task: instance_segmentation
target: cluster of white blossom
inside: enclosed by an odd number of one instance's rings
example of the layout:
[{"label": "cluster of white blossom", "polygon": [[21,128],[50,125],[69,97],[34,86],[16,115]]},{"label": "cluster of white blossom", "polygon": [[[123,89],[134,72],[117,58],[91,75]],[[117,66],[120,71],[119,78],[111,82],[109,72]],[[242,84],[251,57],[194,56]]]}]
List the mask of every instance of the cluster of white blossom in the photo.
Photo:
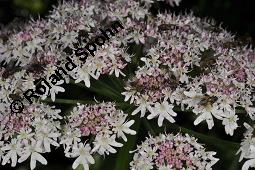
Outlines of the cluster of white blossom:
[{"label": "cluster of white blossom", "polygon": [[[62,84],[69,83],[70,77],[74,79],[76,83],[84,81],[86,86],[90,88],[90,77],[98,79],[101,74],[114,74],[118,77],[125,74],[121,71],[131,59],[132,56],[126,52],[130,43],[144,43],[144,37],[142,31],[142,27],[146,16],[149,15],[149,9],[153,1],[142,0],[140,1],[126,1],[122,0],[112,1],[94,1],[90,0],[84,1],[68,2],[64,1],[55,8],[46,19],[32,20],[26,24],[13,24],[0,30],[0,46],[0,99],[1,103],[0,122],[1,127],[0,138],[0,160],[3,165],[10,163],[14,167],[19,162],[23,162],[31,156],[31,161],[30,168],[34,169],[37,161],[47,165],[47,161],[43,158],[41,154],[51,151],[50,145],[57,147],[62,143],[65,148],[65,153],[67,157],[78,157],[72,167],[77,167],[79,163],[83,164],[85,169],[88,169],[88,164],[94,164],[94,158],[89,155],[97,152],[102,155],[117,152],[112,146],[119,147],[123,145],[114,140],[120,137],[127,141],[125,133],[132,134],[136,132],[128,128],[135,122],[133,120],[125,122],[127,116],[120,111],[115,110],[113,104],[109,103],[98,106],[90,106],[78,105],[67,120],[69,122],[65,127],[63,134],[60,133],[61,125],[59,121],[62,117],[57,114],[61,111],[35,101],[34,99],[33,104],[29,104],[22,98],[22,94],[29,89],[36,90],[37,80],[44,77],[51,87],[47,93],[54,102],[57,92],[65,92]],[[87,41],[100,33],[98,28],[107,29],[110,23],[116,20],[120,20],[125,27],[102,46],[98,48],[94,56],[81,56],[85,60],[80,60],[74,51],[78,48],[84,48]],[[60,68],[64,68],[69,56],[76,66],[75,70],[66,74],[62,74],[63,79],[56,82],[51,81],[51,76]],[[86,120],[82,122],[75,122],[75,111],[85,115],[85,110],[98,108],[98,113],[92,112],[87,124],[92,125],[86,128],[83,124]],[[21,100],[25,106],[21,113],[14,113],[10,108],[11,102],[16,99]],[[93,144],[94,148],[90,150],[91,145],[80,139],[85,136],[95,138]],[[180,1],[169,1],[170,5],[178,5]],[[91,129],[93,123],[97,123],[101,121],[100,127],[96,124],[94,129]],[[40,99],[44,99],[48,96],[44,94]],[[18,25],[21,28],[9,29]],[[107,113],[100,113],[104,110]],[[101,106],[106,110],[100,109]],[[67,135],[71,135],[70,139]]]},{"label": "cluster of white blossom", "polygon": [[251,126],[245,122],[244,125],[246,128],[247,129],[245,133],[244,134],[244,138],[242,142],[240,148],[237,153],[241,153],[240,157],[239,162],[243,160],[244,158],[247,159],[248,159],[243,165],[242,170],[248,170],[250,168],[254,168],[255,166],[255,143],[254,130],[254,126],[255,125]]},{"label": "cluster of white blossom", "polygon": [[190,14],[184,15],[162,14],[158,14],[157,17],[149,20],[144,27],[145,56],[140,59],[146,63],[136,72],[135,76],[130,78],[123,93],[128,101],[131,97],[131,103],[135,103],[138,108],[134,113],[141,111],[143,116],[146,110],[152,112],[148,119],[159,115],[159,125],[162,126],[162,118],[167,118],[172,122],[169,117],[177,115],[172,110],[174,104],[181,107],[182,110],[192,108],[192,111],[198,116],[194,123],[196,125],[205,120],[210,130],[214,125],[213,117],[221,120],[227,134],[233,135],[234,131],[238,126],[237,121],[239,119],[236,110],[239,107],[243,108],[243,114],[247,113],[253,121],[254,119],[255,109],[254,105],[255,69],[255,53],[253,49],[237,42],[232,35],[222,28],[215,25],[213,21],[204,20],[196,17]]},{"label": "cluster of white blossom", "polygon": [[126,119],[128,115],[123,113],[121,110],[116,110],[114,103],[99,103],[101,104],[88,105],[84,105],[78,104],[78,106],[74,108],[70,115],[66,117],[66,124],[63,131],[60,142],[65,148],[65,153],[66,157],[76,158],[73,164],[73,170],[80,164],[82,164],[85,170],[88,170],[89,164],[94,164],[95,162],[92,155],[97,153],[101,155],[112,153],[116,153],[116,149],[113,147],[121,147],[124,145],[116,141],[118,138],[122,138],[125,142],[128,138],[124,135],[128,134],[135,135],[136,133],[135,131],[130,129],[130,127],[134,122],[134,120],[127,121]]},{"label": "cluster of white blossom", "polygon": [[[24,24],[23,28],[12,31],[1,31],[0,44],[0,62],[6,66],[0,67],[1,83],[0,93],[4,101],[9,102],[9,95],[27,91],[29,89],[35,89],[36,79],[43,78],[49,82],[52,89],[50,92],[52,101],[58,92],[65,92],[61,85],[64,83],[69,83],[70,76],[74,79],[76,83],[84,81],[86,86],[90,88],[90,77],[98,79],[101,74],[115,74],[118,78],[120,74],[125,75],[121,71],[131,59],[132,55],[127,53],[128,44],[138,39],[142,40],[139,36],[139,23],[135,29],[132,28],[144,18],[148,13],[148,1],[144,6],[140,6],[139,1],[125,1],[119,0],[115,2],[84,1],[70,2],[64,2],[55,8],[46,19],[41,19]],[[105,31],[111,22],[119,19],[125,27],[113,37],[107,35],[111,38],[103,45],[98,47],[94,55],[82,56],[77,56],[75,52],[78,48],[84,48],[88,41],[100,33],[100,28]],[[71,71],[66,70],[68,74],[62,74],[65,80],[60,79],[51,84],[51,75],[56,72],[60,68],[65,68],[65,64],[68,62],[67,58],[71,58],[76,67]],[[46,95],[41,98],[46,98]]]},{"label": "cluster of white blossom", "polygon": [[140,145],[136,148],[133,160],[130,164],[132,170],[149,170],[153,169],[162,170],[178,169],[197,170],[210,170],[213,165],[220,159],[213,157],[217,152],[208,151],[206,152],[204,147],[201,144],[197,143],[196,139],[186,134],[185,136],[179,134],[175,135],[171,134],[160,134],[159,136],[155,137],[150,136]]},{"label": "cluster of white blossom", "polygon": [[30,105],[26,105],[22,113],[11,113],[10,107],[6,105],[1,103],[0,106],[0,161],[2,165],[9,164],[13,167],[22,162],[30,158],[30,168],[34,170],[37,161],[43,164],[47,164],[47,160],[41,154],[51,152],[51,146],[59,147],[59,143],[58,140],[61,134],[60,133],[61,126],[60,125],[59,119],[63,119],[59,114],[61,111],[52,107],[48,106],[44,104],[37,103]]},{"label": "cluster of white blossom", "polygon": [[47,164],[47,160],[41,154],[51,152],[51,146],[58,147],[63,145],[66,157],[77,158],[73,164],[74,170],[79,164],[83,165],[84,169],[88,170],[89,164],[94,164],[93,154],[97,153],[101,155],[117,152],[113,147],[120,147],[124,145],[116,141],[118,138],[122,138],[125,142],[127,139],[126,134],[136,135],[135,131],[130,129],[130,127],[134,122],[134,120],[127,121],[127,114],[125,114],[120,110],[116,110],[114,103],[104,103],[92,105],[79,105],[73,109],[70,116],[65,116],[65,120],[66,124],[62,126],[60,122],[62,118],[59,114],[61,111],[52,107],[39,103],[30,105],[26,105],[22,113],[18,113],[6,114],[6,112],[11,112],[9,107],[1,103],[0,112],[0,161],[2,165],[10,163],[12,167],[30,158],[30,168],[34,170],[37,161],[45,165]]},{"label": "cluster of white blossom", "polygon": [[138,106],[133,112],[133,115],[141,111],[141,117],[144,117],[147,110],[151,113],[146,118],[151,119],[158,116],[158,126],[162,126],[164,118],[172,123],[176,121],[172,118],[177,115],[173,110],[174,105],[169,102],[168,99],[171,101],[169,94],[171,93],[171,87],[174,86],[171,77],[175,75],[170,74],[167,70],[161,69],[157,67],[141,67],[136,73],[135,77],[128,81],[125,89],[128,91],[122,93],[125,97],[125,101],[130,100],[130,102]]},{"label": "cluster of white blossom", "polygon": [[[53,10],[47,18],[29,22],[14,30],[9,30],[8,26],[0,32],[0,161],[3,165],[10,163],[14,168],[18,162],[22,162],[31,157],[30,168],[34,169],[37,161],[47,165],[46,160],[41,154],[51,151],[51,145],[56,147],[63,145],[66,157],[76,158],[73,164],[74,169],[81,163],[86,170],[95,162],[93,155],[97,153],[103,155],[116,152],[115,148],[123,145],[117,141],[120,137],[127,142],[126,134],[135,135],[135,131],[129,129],[135,120],[126,121],[128,115],[116,109],[114,103],[103,103],[92,105],[83,105],[79,104],[74,108],[70,115],[65,117],[66,122],[61,130],[62,124],[58,121],[63,118],[59,115],[61,111],[34,100],[34,104],[29,104],[20,96],[29,89],[36,90],[37,79],[44,78],[49,82],[51,87],[47,92],[54,102],[57,93],[66,91],[60,86],[74,78],[75,83],[84,82],[85,86],[91,87],[90,78],[99,79],[100,75],[105,75],[125,76],[123,69],[132,61],[133,55],[128,52],[132,44],[142,47],[142,65],[138,66],[134,75],[128,77],[123,94],[126,100],[137,107],[132,114],[141,113],[141,118],[149,111],[148,119],[158,117],[158,125],[162,126],[165,119],[174,124],[177,114],[173,108],[179,107],[183,110],[191,109],[197,117],[194,122],[195,126],[206,120],[209,130],[213,127],[215,118],[222,121],[226,134],[233,135],[238,126],[238,110],[242,116],[246,115],[255,121],[255,52],[253,48],[239,41],[235,37],[213,21],[196,17],[192,14],[183,14],[179,15],[163,13],[155,15],[150,14],[150,10],[153,0],[106,0],[102,1],[88,0],[71,1],[64,1]],[[174,135],[170,134],[148,139],[139,147],[131,164],[132,170],[161,169],[208,169],[219,160],[214,157],[215,152],[208,152],[190,136]],[[248,129],[240,148],[241,158],[249,159],[243,166],[243,170],[255,166],[255,160],[253,128],[247,124],[243,125]],[[94,55],[83,53],[77,56],[77,49],[85,49],[88,43],[107,29],[109,38],[103,45],[94,47]],[[71,71],[66,70],[69,74],[61,74],[63,79],[52,80],[52,75],[61,68],[65,68],[70,60],[76,67]],[[11,102],[16,99],[23,101],[25,105],[24,110],[20,113],[15,113],[10,110]],[[124,28],[113,35],[109,31],[110,22],[119,20]],[[165,0],[172,6],[179,5],[181,0]],[[40,99],[44,99],[48,96],[44,94]]]}]

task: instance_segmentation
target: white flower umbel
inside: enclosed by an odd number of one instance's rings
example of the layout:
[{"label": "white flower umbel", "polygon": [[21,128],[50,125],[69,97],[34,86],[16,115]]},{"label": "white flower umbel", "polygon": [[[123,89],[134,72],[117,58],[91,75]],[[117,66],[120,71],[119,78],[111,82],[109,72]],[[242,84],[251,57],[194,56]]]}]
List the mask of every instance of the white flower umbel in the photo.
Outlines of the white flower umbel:
[{"label": "white flower umbel", "polygon": [[166,118],[169,122],[174,123],[175,121],[172,117],[176,116],[177,114],[172,110],[174,106],[170,104],[166,101],[162,102],[161,104],[157,102],[155,105],[154,112],[147,116],[149,117],[146,118],[151,119],[157,116],[159,117],[158,120],[158,125],[161,127],[163,123],[164,118],[165,120]]},{"label": "white flower umbel", "polygon": [[114,130],[117,134],[117,137],[121,137],[126,143],[127,139],[128,138],[124,135],[127,134],[135,135],[136,133],[137,132],[131,129],[130,130],[130,126],[134,124],[135,122],[134,120],[126,121],[126,117],[120,117],[115,123],[114,121],[115,127],[113,128],[113,132]]},{"label": "white flower umbel", "polygon": [[43,153],[43,151],[41,147],[35,142],[37,141],[32,140],[31,144],[30,146],[26,146],[23,151],[22,151],[20,155],[22,156],[18,159],[19,164],[20,163],[24,161],[30,157],[31,156],[30,164],[30,168],[31,170],[35,169],[36,165],[36,161],[37,161],[43,164],[44,165],[48,164],[47,163],[47,160],[39,153]]},{"label": "white flower umbel", "polygon": [[180,134],[175,135],[171,134],[161,134],[155,138],[151,136],[144,141],[141,145],[137,146],[137,149],[133,152],[135,153],[132,161],[130,164],[132,170],[148,170],[155,169],[159,170],[180,169],[184,169],[211,170],[213,165],[219,160],[213,156],[217,153],[210,151],[205,151],[204,146],[196,142],[195,138],[188,135],[183,136]]},{"label": "white flower umbel", "polygon": [[[70,115],[66,117],[66,124],[65,124],[60,143],[64,146],[65,152],[66,157],[73,157],[73,153],[78,153],[78,149],[83,146],[85,141],[87,147],[86,151],[87,155],[89,152],[91,157],[89,158],[79,156],[73,164],[73,168],[77,167],[80,164],[82,164],[86,170],[88,169],[89,165],[93,163],[92,156],[96,154],[104,155],[117,152],[116,148],[122,147],[124,145],[118,141],[122,138],[126,142],[128,139],[126,134],[135,135],[137,131],[130,129],[131,125],[134,124],[134,120],[127,120],[127,114],[124,114],[122,110],[117,110],[114,103],[108,102],[106,103],[99,103],[87,105],[83,105],[79,104],[74,108]],[[87,149],[91,147],[91,150]]]},{"label": "white flower umbel", "polygon": [[[148,63],[148,65],[141,68],[137,71],[135,77],[131,78],[126,84],[125,91],[121,94],[125,96],[125,101],[128,101],[130,98],[130,103],[134,103],[134,105],[138,107],[131,113],[134,115],[140,112],[142,117],[144,117],[147,110],[150,114],[146,118],[150,119],[158,117],[158,126],[162,126],[164,118],[165,119],[172,123],[176,121],[172,118],[178,114],[173,111],[174,104],[170,103],[175,101],[171,97],[172,92],[178,87],[170,83],[176,83],[174,76],[172,76],[170,71],[156,67],[150,67]],[[148,61],[145,58],[144,61]]]},{"label": "white flower umbel", "polygon": [[237,154],[241,152],[240,158],[239,161],[240,162],[244,159],[248,160],[243,164],[242,169],[243,170],[247,170],[251,168],[255,168],[255,138],[253,134],[254,134],[254,126],[250,126],[249,124],[245,123],[244,124],[244,125],[246,128],[247,129],[245,133],[244,134],[244,138],[238,151]]},{"label": "white flower umbel", "polygon": [[112,147],[121,147],[124,145],[115,141],[116,136],[115,135],[109,136],[111,135],[100,135],[100,134],[96,136],[95,141],[93,144],[94,144],[94,148],[93,148],[92,152],[97,152],[101,155],[103,155],[105,152],[108,156],[109,153],[114,153],[118,152]]},{"label": "white flower umbel", "polygon": [[95,162],[95,161],[91,154],[91,149],[89,145],[90,144],[86,144],[86,145],[82,143],[78,143],[80,144],[76,147],[75,145],[72,150],[71,157],[77,157],[72,166],[73,169],[75,169],[79,166],[78,165],[82,164],[84,168],[84,170],[89,170],[89,164],[94,164]]},{"label": "white flower umbel", "polygon": [[24,110],[20,113],[13,113],[9,110],[9,106],[4,106],[6,111],[8,111],[11,113],[4,113],[0,111],[0,124],[1,129],[0,142],[0,148],[2,156],[2,166],[10,162],[12,167],[15,167],[17,163],[23,162],[30,158],[30,169],[33,170],[36,166],[36,162],[39,162],[46,166],[47,160],[40,154],[51,152],[51,147],[54,146],[56,147],[59,146],[58,141],[60,135],[59,131],[60,127],[59,128],[60,122],[57,120],[63,118],[57,113],[61,112],[53,107],[38,103],[30,105],[25,105]]}]

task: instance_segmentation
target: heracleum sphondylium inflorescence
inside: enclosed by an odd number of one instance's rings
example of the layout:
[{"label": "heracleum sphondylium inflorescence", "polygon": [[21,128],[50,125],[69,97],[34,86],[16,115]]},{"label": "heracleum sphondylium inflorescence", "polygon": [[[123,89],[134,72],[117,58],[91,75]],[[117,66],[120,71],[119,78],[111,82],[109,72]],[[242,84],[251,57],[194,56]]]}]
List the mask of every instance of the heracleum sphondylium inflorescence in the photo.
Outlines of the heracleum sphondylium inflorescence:
[{"label": "heracleum sphondylium inflorescence", "polygon": [[212,169],[212,167],[219,159],[214,157],[216,152],[209,151],[205,151],[205,149],[202,145],[198,143],[194,137],[191,137],[187,134],[184,136],[180,134],[175,135],[171,134],[160,134],[159,136],[153,137],[151,136],[144,141],[141,145],[137,146],[132,162],[130,164],[132,170],[141,170],[139,169],[148,170],[155,169],[164,170],[177,169],[200,170],[204,170],[204,169],[208,170]]},{"label": "heracleum sphondylium inflorescence", "polygon": [[[134,76],[128,77],[123,94],[127,100],[137,106],[133,114],[140,113],[142,117],[148,112],[148,119],[157,118],[159,127],[166,123],[174,123],[177,115],[174,106],[180,106],[182,110],[191,109],[197,116],[194,125],[206,120],[209,130],[213,127],[215,118],[221,120],[227,134],[232,135],[238,126],[236,108],[243,107],[253,121],[254,119],[255,54],[253,49],[236,41],[233,35],[222,28],[215,25],[213,21],[197,18],[191,14],[179,15],[161,13],[156,16],[150,14],[149,10],[153,0],[129,1],[120,0],[112,1],[89,1],[64,2],[55,8],[47,18],[29,22],[22,27],[11,31],[4,29],[0,32],[3,38],[0,39],[0,61],[8,65],[1,68],[0,91],[1,104],[0,109],[0,136],[0,160],[3,165],[9,163],[13,166],[30,158],[31,162],[30,167],[34,170],[37,161],[46,164],[47,162],[42,154],[51,151],[51,146],[63,146],[67,157],[76,158],[73,164],[73,169],[81,163],[87,170],[89,165],[95,163],[93,156],[96,152],[102,155],[116,152],[115,147],[122,147],[118,137],[127,140],[125,134],[136,134],[130,126],[135,122],[128,119],[127,114],[115,108],[114,103],[97,103],[93,105],[84,105],[78,104],[73,109],[70,115],[64,117],[66,124],[60,124],[62,117],[59,110],[36,101],[31,105],[24,101],[25,108],[22,113],[11,113],[10,104],[14,97],[19,97],[27,90],[36,87],[35,79],[44,78],[50,82],[52,88],[47,91],[54,102],[56,93],[65,91],[62,85],[74,79],[76,83],[84,82],[85,86],[90,87],[90,78],[98,79],[103,74],[119,76],[125,76],[123,70],[132,59],[134,55],[127,52],[131,44],[143,45],[142,65],[138,66]],[[82,62],[74,52],[76,48],[83,48],[87,44],[78,40],[81,34],[85,35],[88,40],[101,32],[98,28],[107,28],[111,21],[120,20],[124,28],[102,46],[98,48],[94,56],[89,56]],[[249,159],[243,168],[255,166],[255,162],[253,158],[253,143],[245,142],[253,139],[251,135],[245,135],[245,139],[240,149],[242,153],[241,158]],[[56,82],[51,82],[50,76],[67,62],[67,56],[78,66],[66,75],[62,75],[63,79]],[[180,168],[180,164],[171,165],[171,160],[168,165],[156,168]],[[178,5],[180,0],[168,0],[169,5]],[[85,137],[93,137],[92,142],[84,141]],[[43,94],[42,99],[48,97]]]}]

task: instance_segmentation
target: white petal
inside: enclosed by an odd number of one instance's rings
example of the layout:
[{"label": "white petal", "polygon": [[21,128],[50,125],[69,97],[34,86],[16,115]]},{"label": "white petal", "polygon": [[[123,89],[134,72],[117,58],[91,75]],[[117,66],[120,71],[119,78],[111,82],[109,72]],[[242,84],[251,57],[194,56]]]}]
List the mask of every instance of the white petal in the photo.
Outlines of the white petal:
[{"label": "white petal", "polygon": [[252,159],[247,161],[243,164],[242,169],[243,170],[247,170],[251,167],[254,167],[255,163],[255,159]]},{"label": "white petal", "polygon": [[86,87],[90,87],[90,77],[88,73],[87,72],[84,80]]},{"label": "white petal", "polygon": [[18,160],[19,163],[21,163],[28,159],[30,155],[30,153],[25,153],[27,154],[23,154]]},{"label": "white petal", "polygon": [[11,153],[11,158],[12,162],[11,166],[14,167],[16,166],[17,162],[17,155],[14,151],[12,155]]},{"label": "white petal", "polygon": [[140,106],[134,110],[131,115],[136,115],[139,111],[140,113],[141,107],[141,106]]},{"label": "white petal", "polygon": [[175,121],[170,115],[166,113],[165,115],[164,113],[164,116],[169,122],[174,123]]},{"label": "white petal", "polygon": [[47,161],[43,156],[42,157],[39,153],[36,152],[32,153],[31,157],[30,166],[31,170],[33,170],[36,166],[36,161],[38,161],[44,165],[48,164],[47,163]]},{"label": "white petal", "polygon": [[116,153],[117,151],[112,147],[110,146],[106,149],[111,153]]},{"label": "white petal", "polygon": [[163,123],[164,117],[160,115],[158,119],[158,123],[159,127],[161,127]]},{"label": "white petal", "polygon": [[90,164],[95,164],[95,162],[94,158],[90,155],[89,156],[88,154],[87,159]]},{"label": "white petal", "polygon": [[125,123],[126,128],[127,127],[129,127],[134,124],[135,121],[133,120],[131,120]]},{"label": "white petal", "polygon": [[80,156],[77,158],[76,159],[73,163],[72,168],[75,169],[78,167],[81,162],[81,156]]},{"label": "white petal", "polygon": [[194,122],[194,125],[198,125],[200,123],[204,120],[205,120],[205,118],[204,113],[199,116],[197,118]]}]

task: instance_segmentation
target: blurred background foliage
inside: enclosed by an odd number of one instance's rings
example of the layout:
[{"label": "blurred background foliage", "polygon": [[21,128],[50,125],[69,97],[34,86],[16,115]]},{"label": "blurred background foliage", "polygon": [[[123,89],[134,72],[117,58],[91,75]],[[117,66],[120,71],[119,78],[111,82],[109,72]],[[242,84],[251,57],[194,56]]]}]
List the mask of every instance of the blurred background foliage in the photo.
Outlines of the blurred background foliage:
[{"label": "blurred background foliage", "polygon": [[[193,115],[187,112],[181,112],[178,116],[176,124],[166,124],[161,128],[157,128],[157,121],[148,121],[144,119],[139,119],[139,116],[129,117],[136,120],[136,124],[131,127],[139,133],[135,136],[130,136],[128,141],[123,148],[119,149],[117,154],[113,154],[105,157],[96,156],[96,164],[90,167],[93,170],[126,170],[130,167],[128,165],[132,158],[132,154],[128,152],[135,149],[136,145],[141,143],[149,133],[153,135],[166,132],[178,133],[179,132],[188,133],[198,138],[199,142],[203,143],[207,145],[208,150],[212,150],[217,151],[217,157],[221,159],[213,168],[217,170],[238,170],[242,168],[238,162],[239,155],[234,155],[239,147],[239,143],[242,137],[243,129],[240,129],[235,132],[234,137],[230,137],[225,134],[221,123],[216,121],[214,128],[209,132],[206,124],[202,124],[195,127],[192,122],[194,121]],[[179,7],[172,8],[162,3],[151,9],[155,11],[159,8],[162,12],[167,9],[178,14],[192,11],[196,16],[213,18],[219,23],[223,23],[223,27],[230,31],[249,43],[254,43],[255,31],[255,19],[254,0],[183,0]],[[124,97],[119,94],[123,91],[123,84],[124,80],[117,79],[113,77],[101,77],[99,81],[92,81],[92,88],[89,89],[80,84],[80,88],[74,88],[72,84],[65,86],[66,93],[58,95],[59,100],[56,100],[55,105],[67,112],[71,109],[75,100],[79,100],[79,102],[89,103],[94,97],[98,100],[110,101],[114,99],[119,102],[118,107],[127,113],[131,113],[134,108],[127,103],[121,103]],[[45,17],[52,8],[52,5],[55,5],[59,2],[56,0],[0,0],[0,24],[5,25],[9,23],[16,18],[26,21],[31,17],[36,18],[40,17]],[[45,156],[48,161],[48,165],[44,166],[38,165],[36,169],[41,170],[71,170],[71,165],[74,160],[65,158],[62,147]],[[7,170],[11,169],[22,170],[29,170],[29,161],[27,161],[15,168],[11,168],[7,166],[0,166],[0,170]],[[136,62],[139,60],[136,55],[132,64],[126,68],[126,73],[130,73],[134,72]],[[244,121],[248,116],[240,116],[240,121]],[[142,48],[137,47],[132,47],[138,50]],[[83,169],[78,166],[77,170]],[[177,107],[176,111],[180,112]],[[74,96],[77,98],[69,98]]]}]

